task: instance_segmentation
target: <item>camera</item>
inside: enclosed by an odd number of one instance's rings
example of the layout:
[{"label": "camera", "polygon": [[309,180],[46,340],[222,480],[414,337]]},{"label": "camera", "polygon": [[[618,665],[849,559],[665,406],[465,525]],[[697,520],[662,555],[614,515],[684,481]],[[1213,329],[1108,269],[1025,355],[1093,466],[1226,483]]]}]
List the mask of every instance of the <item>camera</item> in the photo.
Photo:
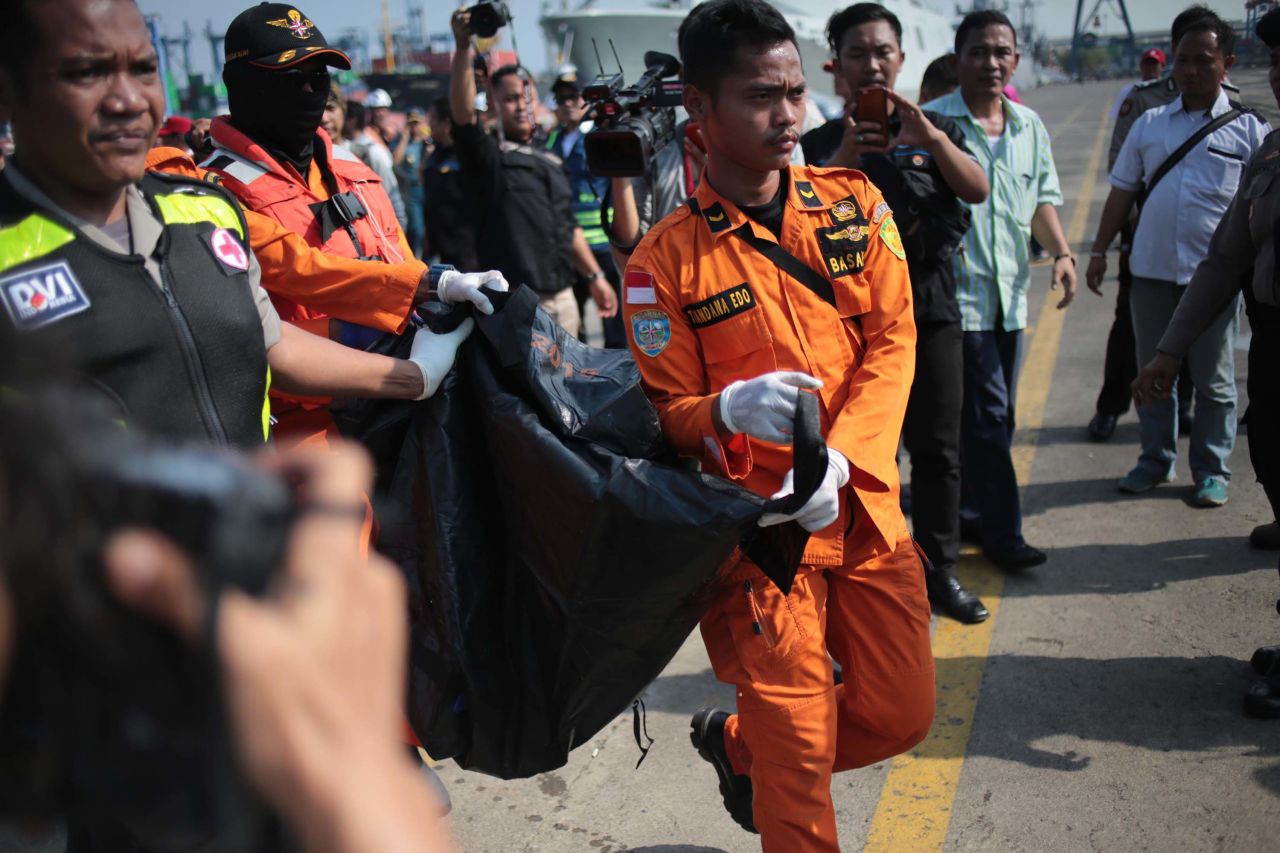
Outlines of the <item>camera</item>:
[{"label": "camera", "polygon": [[676,125],[675,107],[681,104],[681,84],[677,78],[681,65],[674,56],[649,50],[644,57],[646,71],[633,86],[627,87],[621,74],[599,76],[582,91],[588,106],[588,114],[596,126],[584,137],[589,172],[599,177],[635,177],[644,175],[653,156],[673,139]]},{"label": "camera", "polygon": [[229,451],[152,442],[120,426],[101,409],[69,396],[0,406],[4,447],[0,451],[0,525],[5,573],[16,623],[14,653],[0,709],[0,813],[22,818],[69,816],[74,824],[117,828],[149,849],[172,849],[226,835],[228,825],[259,823],[265,814],[247,793],[234,766],[212,634],[197,648],[117,601],[103,578],[102,551],[111,534],[125,527],[156,529],[190,556],[210,606],[225,587],[261,596],[283,560],[295,511],[290,487]]},{"label": "camera", "polygon": [[472,34],[480,38],[491,38],[503,27],[511,23],[511,15],[506,3],[501,0],[482,0],[466,10],[470,15],[469,28]]}]

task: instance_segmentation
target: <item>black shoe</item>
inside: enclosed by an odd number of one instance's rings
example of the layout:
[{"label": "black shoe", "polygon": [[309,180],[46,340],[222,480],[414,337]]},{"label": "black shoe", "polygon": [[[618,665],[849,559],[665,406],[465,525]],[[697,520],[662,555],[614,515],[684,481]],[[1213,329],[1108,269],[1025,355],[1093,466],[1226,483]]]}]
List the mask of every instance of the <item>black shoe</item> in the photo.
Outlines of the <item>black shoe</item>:
[{"label": "black shoe", "polygon": [[940,569],[926,571],[926,586],[930,603],[948,616],[963,624],[976,624],[984,621],[990,616],[989,612],[980,599],[965,589],[951,573]]},{"label": "black shoe", "polygon": [[1114,433],[1117,423],[1117,416],[1108,414],[1097,413],[1088,424],[1089,439],[1095,442],[1104,442],[1110,439]]},{"label": "black shoe", "polygon": [[719,789],[726,809],[734,821],[745,830],[756,834],[752,810],[752,785],[749,776],[734,773],[724,744],[724,727],[730,713],[713,708],[707,707],[698,711],[691,720],[690,739],[700,756],[715,768],[719,781]]},{"label": "black shoe", "polygon": [[987,558],[998,567],[1007,572],[1019,572],[1047,562],[1047,555],[1042,551],[1024,542],[1008,551],[1000,552],[986,552]]},{"label": "black shoe", "polygon": [[1180,412],[1178,418],[1178,428],[1180,436],[1190,436],[1194,423],[1194,415],[1189,411],[1187,412]]},{"label": "black shoe", "polygon": [[1250,533],[1249,540],[1252,547],[1267,550],[1280,550],[1280,522],[1273,522],[1256,526]]},{"label": "black shoe", "polygon": [[962,542],[977,545],[982,545],[982,528],[980,520],[962,516],[960,520],[959,529],[960,538]]},{"label": "black shoe", "polygon": [[1280,675],[1280,646],[1266,646],[1256,649],[1251,658],[1251,666],[1257,674],[1263,676]]},{"label": "black shoe", "polygon": [[1273,676],[1255,681],[1248,689],[1244,698],[1244,711],[1248,716],[1266,719],[1280,719],[1280,676]]}]

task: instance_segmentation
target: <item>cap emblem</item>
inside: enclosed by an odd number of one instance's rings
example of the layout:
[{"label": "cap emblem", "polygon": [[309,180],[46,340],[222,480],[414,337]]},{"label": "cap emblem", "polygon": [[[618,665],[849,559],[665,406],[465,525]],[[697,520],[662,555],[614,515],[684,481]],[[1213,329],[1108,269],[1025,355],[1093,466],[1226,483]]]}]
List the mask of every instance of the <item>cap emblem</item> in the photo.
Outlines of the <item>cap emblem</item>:
[{"label": "cap emblem", "polygon": [[307,39],[311,37],[312,30],[315,26],[311,20],[303,18],[296,9],[290,9],[286,18],[267,21],[268,25],[289,29],[294,37],[300,39]]}]

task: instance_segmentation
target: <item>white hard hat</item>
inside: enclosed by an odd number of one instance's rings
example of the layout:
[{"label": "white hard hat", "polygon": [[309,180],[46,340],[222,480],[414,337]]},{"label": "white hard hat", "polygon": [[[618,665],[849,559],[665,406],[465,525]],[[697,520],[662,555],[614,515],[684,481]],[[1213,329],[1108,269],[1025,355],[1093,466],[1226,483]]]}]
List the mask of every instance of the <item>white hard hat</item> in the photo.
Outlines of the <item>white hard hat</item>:
[{"label": "white hard hat", "polygon": [[371,90],[363,103],[367,109],[388,108],[392,107],[392,100],[389,94],[382,88]]}]

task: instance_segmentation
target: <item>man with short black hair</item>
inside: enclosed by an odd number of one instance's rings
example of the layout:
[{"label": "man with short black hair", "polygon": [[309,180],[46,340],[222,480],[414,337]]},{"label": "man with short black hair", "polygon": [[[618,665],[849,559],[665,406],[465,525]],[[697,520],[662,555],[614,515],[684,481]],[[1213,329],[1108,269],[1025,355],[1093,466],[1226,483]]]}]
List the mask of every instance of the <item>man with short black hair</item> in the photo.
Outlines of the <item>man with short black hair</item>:
[{"label": "man with short black hair", "polygon": [[[714,592],[700,628],[716,677],[736,687],[737,714],[705,707],[691,721],[693,743],[718,776],[725,806],[739,826],[760,831],[764,850],[839,853],[831,787],[832,773],[880,762],[923,740],[934,717],[934,673],[921,560],[901,514],[895,454],[914,364],[915,336],[907,263],[894,215],[878,190],[857,170],[791,166],[808,93],[794,32],[777,10],[760,0],[714,0],[695,6],[679,29],[685,106],[707,145],[707,167],[692,198],[652,228],[633,253],[624,276],[624,304],[633,353],[668,440],[678,452],[762,495],[782,496],[793,490],[792,427],[800,393],[816,394],[829,461],[818,491],[793,515],[765,515],[763,526],[793,521],[811,533],[792,587],[783,591],[747,558],[734,565]],[[832,657],[842,666],[845,684],[834,684]]]},{"label": "man with short black hair", "polygon": [[988,614],[981,601],[964,589],[953,573],[959,559],[960,439],[963,381],[963,339],[951,260],[969,227],[969,214],[962,202],[982,203],[990,190],[986,176],[967,146],[962,132],[951,119],[919,108],[892,92],[905,57],[901,44],[901,24],[893,12],[876,3],[859,3],[833,14],[827,26],[828,41],[835,57],[835,72],[853,95],[871,88],[886,88],[889,126],[856,115],[852,101],[844,116],[806,134],[801,140],[808,164],[861,169],[884,194],[902,231],[910,271],[917,333],[916,370],[902,435],[911,459],[913,534],[930,559],[926,581],[931,602],[951,617],[968,624],[983,621]]},{"label": "man with short black hair", "polygon": [[956,291],[964,334],[964,398],[962,420],[962,525],[981,539],[986,556],[1006,571],[1020,571],[1045,562],[1046,555],[1023,538],[1019,490],[1011,456],[1018,361],[1026,319],[1030,274],[1029,243],[1032,235],[1055,252],[1051,288],[1065,291],[1057,307],[1065,308],[1075,295],[1075,262],[1054,208],[1062,199],[1047,130],[1035,112],[1011,101],[1004,93],[1020,60],[1015,29],[1003,13],[987,10],[968,14],[957,28],[955,66],[960,90],[923,106],[951,118],[962,129],[966,142],[992,181],[990,198],[982,204],[970,204],[973,222],[953,263],[957,279]]},{"label": "man with short black hair", "polygon": [[[1102,384],[1095,405],[1095,413],[1087,426],[1090,440],[1101,442],[1109,440],[1114,433],[1119,417],[1128,411],[1130,403],[1129,387],[1138,371],[1130,303],[1132,276],[1129,266],[1133,223],[1131,217],[1121,228],[1119,235],[1116,306],[1106,345]],[[1161,75],[1130,86],[1114,111],[1107,169],[1114,168],[1120,149],[1137,119],[1148,110],[1169,104],[1179,96],[1178,86],[1171,67],[1164,63],[1165,55],[1161,52]],[[1204,5],[1194,5],[1185,9],[1172,20],[1170,34],[1170,56],[1174,53],[1184,31],[1190,24],[1203,17],[1214,17],[1215,13]],[[1189,433],[1192,425],[1191,398],[1195,389],[1185,363],[1179,378],[1179,430]],[[1237,98],[1239,91],[1224,79],[1222,87]],[[1153,65],[1147,63],[1144,67],[1144,76]]]},{"label": "man with short black hair", "polygon": [[482,265],[499,269],[513,286],[527,285],[538,294],[541,306],[570,334],[576,336],[582,323],[572,288],[574,271],[589,279],[589,291],[604,319],[617,314],[617,298],[572,214],[572,195],[559,158],[535,143],[531,110],[533,81],[525,68],[512,64],[496,69],[489,78],[490,108],[498,114],[502,141],[484,132],[475,116],[476,84],[472,68],[470,13],[462,8],[453,13],[451,24],[455,39],[450,96],[453,135],[464,179],[471,190],[477,219],[477,251]]},{"label": "man with short black hair", "polygon": [[[1272,128],[1255,113],[1232,103],[1221,84],[1235,60],[1233,28],[1215,15],[1200,17],[1185,27],[1176,48],[1174,70],[1180,95],[1167,105],[1147,111],[1134,124],[1111,172],[1112,188],[1102,213],[1087,273],[1088,286],[1097,291],[1106,272],[1106,252],[1136,202],[1140,211],[1129,264],[1133,277],[1130,296],[1138,363],[1145,364],[1155,356],[1157,345],[1199,262],[1207,255],[1212,234],[1230,205],[1248,160]],[[1228,502],[1229,458],[1236,436],[1234,346],[1238,324],[1238,298],[1233,298],[1187,351],[1186,362],[1195,385],[1195,412],[1189,460],[1193,480],[1192,505],[1215,508]],[[1175,392],[1172,398],[1153,399],[1138,407],[1142,451],[1135,467],[1117,483],[1122,492],[1139,495],[1173,479],[1177,453],[1178,419]]]}]

